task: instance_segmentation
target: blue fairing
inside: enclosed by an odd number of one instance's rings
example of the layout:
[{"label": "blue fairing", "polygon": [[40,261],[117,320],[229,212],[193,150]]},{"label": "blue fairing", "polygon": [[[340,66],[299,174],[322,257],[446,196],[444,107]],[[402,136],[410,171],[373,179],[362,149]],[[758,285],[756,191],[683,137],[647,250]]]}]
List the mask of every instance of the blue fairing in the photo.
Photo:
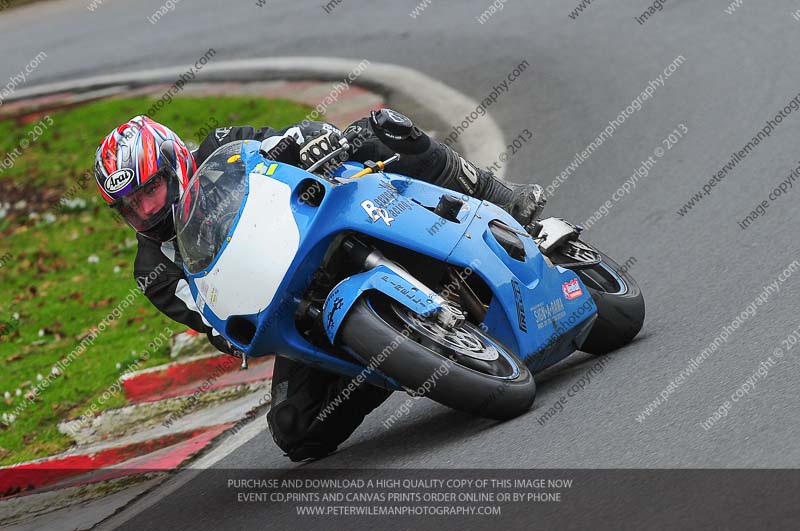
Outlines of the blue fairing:
[{"label": "blue fairing", "polygon": [[[250,357],[276,353],[338,373],[353,376],[363,372],[373,384],[398,389],[397,384],[376,371],[365,371],[362,365],[342,359],[309,343],[295,328],[295,310],[334,239],[343,233],[360,233],[455,266],[479,276],[494,293],[484,324],[486,331],[536,370],[555,362],[575,350],[575,340],[586,331],[597,310],[586,288],[572,271],[550,265],[530,237],[523,234],[524,262],[511,258],[494,237],[488,224],[495,219],[521,231],[521,227],[505,212],[492,204],[466,197],[456,222],[445,220],[432,211],[442,195],[454,192],[396,174],[375,174],[336,185],[294,166],[268,161],[260,156],[257,142],[243,142],[241,153],[251,186],[255,179],[274,179],[289,186],[292,215],[299,231],[299,245],[287,273],[279,282],[275,297],[257,313],[221,318],[213,313],[198,291],[196,281],[211,272],[228,247],[224,245],[209,267],[194,275],[187,274],[192,293],[208,322]],[[378,290],[419,314],[438,310],[441,299],[411,283],[399,270],[383,265],[342,280],[330,294],[323,309],[323,322],[332,341],[352,306],[365,291]],[[300,197],[311,179],[325,189],[320,205],[314,206]],[[243,344],[233,332],[233,321],[249,323],[256,330],[251,340]],[[358,163],[347,163],[338,170],[337,177],[345,180],[364,167]],[[239,217],[230,228],[228,239],[235,237]],[[246,191],[239,216],[251,195]]]}]

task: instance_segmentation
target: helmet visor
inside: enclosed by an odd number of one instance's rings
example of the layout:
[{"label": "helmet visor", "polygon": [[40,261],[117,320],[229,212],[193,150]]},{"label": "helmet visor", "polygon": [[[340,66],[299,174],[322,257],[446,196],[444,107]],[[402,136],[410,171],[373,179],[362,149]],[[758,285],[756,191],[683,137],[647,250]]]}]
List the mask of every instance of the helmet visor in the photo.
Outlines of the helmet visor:
[{"label": "helmet visor", "polygon": [[116,200],[111,206],[117,210],[133,229],[139,232],[147,231],[156,226],[171,214],[173,205],[177,202],[179,195],[178,177],[171,165],[167,163],[162,165],[154,175],[125,196]]}]

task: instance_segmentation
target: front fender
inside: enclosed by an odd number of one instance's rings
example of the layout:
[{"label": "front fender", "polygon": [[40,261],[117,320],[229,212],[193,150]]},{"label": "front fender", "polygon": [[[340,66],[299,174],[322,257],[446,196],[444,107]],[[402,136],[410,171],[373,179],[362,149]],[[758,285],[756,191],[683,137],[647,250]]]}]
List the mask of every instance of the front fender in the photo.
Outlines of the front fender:
[{"label": "front fender", "polygon": [[401,270],[386,264],[382,264],[372,269],[349,277],[341,281],[329,294],[323,306],[323,316],[326,333],[332,344],[340,327],[353,305],[366,291],[375,290],[380,292],[419,314],[429,314],[442,309],[443,298]]}]

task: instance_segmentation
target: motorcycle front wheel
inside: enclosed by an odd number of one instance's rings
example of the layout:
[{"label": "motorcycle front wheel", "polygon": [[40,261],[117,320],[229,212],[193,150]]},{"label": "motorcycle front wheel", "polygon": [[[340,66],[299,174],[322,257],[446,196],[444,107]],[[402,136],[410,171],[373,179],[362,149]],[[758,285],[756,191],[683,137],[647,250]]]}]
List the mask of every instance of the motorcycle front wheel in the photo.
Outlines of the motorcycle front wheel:
[{"label": "motorcycle front wheel", "polygon": [[411,394],[425,396],[442,404],[477,416],[499,420],[506,420],[521,415],[530,409],[534,401],[536,386],[529,369],[514,355],[478,328],[466,321],[451,329],[444,328],[432,317],[421,316],[383,295],[373,292],[365,295],[354,305],[343,324],[340,339],[353,353],[396,381]]}]

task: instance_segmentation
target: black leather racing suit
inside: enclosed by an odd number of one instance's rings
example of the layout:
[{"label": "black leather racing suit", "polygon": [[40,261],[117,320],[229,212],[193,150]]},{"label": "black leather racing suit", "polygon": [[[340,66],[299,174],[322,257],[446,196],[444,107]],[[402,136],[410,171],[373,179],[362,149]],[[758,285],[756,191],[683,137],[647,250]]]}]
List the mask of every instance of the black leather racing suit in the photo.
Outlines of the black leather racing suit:
[{"label": "black leather racing suit", "polygon": [[[278,356],[275,365],[272,387],[272,406],[267,418],[275,442],[295,461],[323,456],[333,451],[352,433],[368,414],[388,397],[391,392],[363,383],[355,387],[347,399],[332,408],[327,406],[352,382],[347,378],[317,370]],[[514,192],[489,174],[464,160],[448,147],[418,130],[410,121],[400,124],[405,117],[387,109],[351,124],[346,132],[359,132],[360,146],[351,159],[359,162],[385,160],[396,152],[404,154],[391,168],[392,172],[404,174],[502,205],[511,202]],[[151,302],[168,317],[208,336],[211,343],[223,352],[232,353],[230,345],[209,324],[198,310],[183,272],[181,258],[174,240],[163,244],[137,234],[139,247],[133,271],[140,287]],[[300,145],[317,135],[330,131],[341,132],[329,123],[305,122],[277,131],[267,127],[257,130],[248,126],[218,128],[206,137],[194,155],[198,167],[221,145],[237,140],[252,139],[261,141],[276,136],[292,137]]]}]

